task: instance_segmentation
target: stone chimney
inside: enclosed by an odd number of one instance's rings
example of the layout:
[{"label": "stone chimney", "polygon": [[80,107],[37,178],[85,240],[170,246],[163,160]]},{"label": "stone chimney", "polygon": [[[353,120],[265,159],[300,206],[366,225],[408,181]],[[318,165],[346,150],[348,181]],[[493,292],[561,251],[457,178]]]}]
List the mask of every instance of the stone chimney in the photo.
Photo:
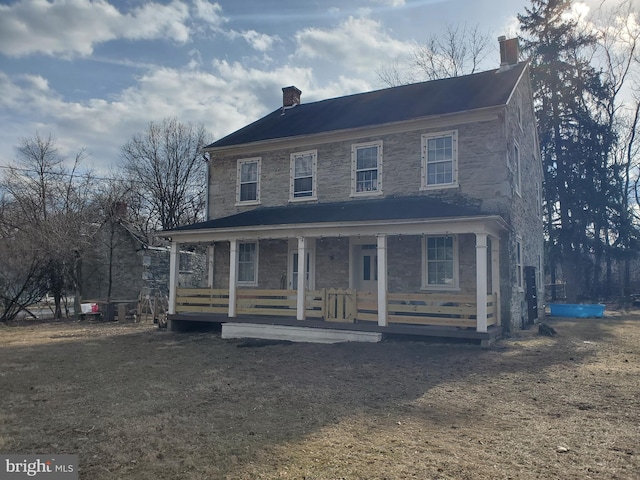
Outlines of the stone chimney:
[{"label": "stone chimney", "polygon": [[519,43],[518,38],[506,39],[505,35],[498,38],[500,49],[500,61],[501,59],[500,67],[502,71],[518,63],[519,59]]},{"label": "stone chimney", "polygon": [[283,108],[290,108],[300,104],[301,93],[303,92],[294,86],[290,86],[282,88],[283,94]]}]

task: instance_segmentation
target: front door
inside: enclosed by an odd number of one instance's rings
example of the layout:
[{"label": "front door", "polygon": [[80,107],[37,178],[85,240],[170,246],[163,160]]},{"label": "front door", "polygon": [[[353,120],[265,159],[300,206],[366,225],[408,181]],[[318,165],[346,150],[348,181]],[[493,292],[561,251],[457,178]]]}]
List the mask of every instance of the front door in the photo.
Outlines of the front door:
[{"label": "front door", "polygon": [[361,291],[370,292],[377,292],[378,268],[378,264],[377,249],[376,245],[361,245],[359,248],[357,271],[357,289]]}]

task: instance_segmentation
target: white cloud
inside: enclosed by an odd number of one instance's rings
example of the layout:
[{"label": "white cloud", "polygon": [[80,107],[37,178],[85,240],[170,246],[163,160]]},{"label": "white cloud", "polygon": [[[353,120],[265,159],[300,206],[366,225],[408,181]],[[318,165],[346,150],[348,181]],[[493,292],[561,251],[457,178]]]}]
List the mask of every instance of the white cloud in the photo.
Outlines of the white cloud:
[{"label": "white cloud", "polygon": [[257,32],[253,30],[249,30],[241,33],[242,37],[256,50],[261,52],[265,52],[269,50],[276,41],[280,41],[278,36],[270,36],[266,34]]},{"label": "white cloud", "polygon": [[207,22],[213,27],[219,27],[228,20],[222,15],[222,7],[217,3],[213,3],[207,0],[194,0],[194,6],[195,12],[197,17]]},{"label": "white cloud", "polygon": [[375,0],[376,2],[377,3],[394,7],[401,7],[405,5],[405,0]]},{"label": "white cloud", "polygon": [[187,5],[177,0],[165,5],[158,3],[148,3],[127,13],[123,13],[104,0],[20,0],[10,5],[0,5],[0,52],[10,56],[23,56],[38,52],[50,55],[58,54],[68,56],[80,55],[85,56],[91,54],[96,44],[120,38],[127,39],[155,39],[166,38],[183,43],[189,40],[189,27],[185,24],[189,17],[189,11]]},{"label": "white cloud", "polygon": [[351,69],[361,73],[371,72],[384,62],[411,51],[411,44],[394,39],[383,29],[381,23],[366,17],[350,17],[336,28],[329,30],[324,30],[317,28],[308,28],[296,33],[297,49],[294,56],[303,59],[323,59],[338,63],[343,67]]}]

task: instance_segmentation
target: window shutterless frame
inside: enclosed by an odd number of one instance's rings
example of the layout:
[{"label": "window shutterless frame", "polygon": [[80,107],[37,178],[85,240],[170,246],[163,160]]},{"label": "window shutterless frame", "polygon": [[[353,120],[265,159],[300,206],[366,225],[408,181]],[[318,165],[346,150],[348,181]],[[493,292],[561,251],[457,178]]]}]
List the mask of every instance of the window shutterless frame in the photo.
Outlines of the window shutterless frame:
[{"label": "window shutterless frame", "polygon": [[317,200],[317,150],[292,153],[290,157],[290,192],[289,201],[294,202],[294,201]]},{"label": "window shutterless frame", "polygon": [[241,159],[237,161],[236,201],[236,205],[256,205],[260,203],[260,190],[261,168],[261,158],[251,158],[247,159]]},{"label": "window shutterless frame", "polygon": [[458,160],[458,134],[456,129],[451,131],[423,134],[421,137],[422,156],[421,167],[421,190],[427,189],[442,188],[457,186]]},{"label": "window shutterless frame", "polygon": [[383,159],[382,141],[377,141],[352,145],[351,152],[352,159],[351,178],[351,196],[357,196],[378,195],[382,194],[382,179],[383,175],[382,171]]}]

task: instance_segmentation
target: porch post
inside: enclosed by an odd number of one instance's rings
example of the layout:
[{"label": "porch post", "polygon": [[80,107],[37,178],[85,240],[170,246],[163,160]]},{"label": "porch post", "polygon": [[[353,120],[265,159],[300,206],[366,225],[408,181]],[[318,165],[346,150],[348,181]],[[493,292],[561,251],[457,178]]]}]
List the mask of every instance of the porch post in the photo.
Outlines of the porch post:
[{"label": "porch post", "polygon": [[305,320],[305,312],[306,268],[306,238],[301,236],[302,237],[298,237],[298,260],[297,269],[298,273],[297,282],[297,320]]},{"label": "porch post", "polygon": [[214,262],[215,244],[212,244],[207,247],[207,265],[208,269],[207,286],[209,289],[213,288],[214,280]]},{"label": "porch post", "polygon": [[476,306],[476,330],[479,332],[487,332],[487,233],[476,233],[476,289],[477,293]]},{"label": "porch post", "polygon": [[176,290],[178,286],[179,264],[179,243],[172,241],[170,249],[170,264],[169,287],[169,297],[168,314],[176,314]]},{"label": "porch post", "polygon": [[237,280],[238,258],[238,252],[237,248],[238,244],[238,239],[230,240],[230,257],[229,280],[229,294],[228,317],[236,317],[236,296]]},{"label": "porch post", "polygon": [[496,320],[496,325],[501,326],[501,318],[500,275],[500,238],[491,236],[491,255],[492,263],[491,267],[492,271],[492,293],[495,294],[496,300],[495,310]]},{"label": "porch post", "polygon": [[378,308],[378,326],[387,326],[387,235],[377,235],[377,254],[378,262],[377,271],[378,279],[377,286],[378,290],[377,294]]}]

